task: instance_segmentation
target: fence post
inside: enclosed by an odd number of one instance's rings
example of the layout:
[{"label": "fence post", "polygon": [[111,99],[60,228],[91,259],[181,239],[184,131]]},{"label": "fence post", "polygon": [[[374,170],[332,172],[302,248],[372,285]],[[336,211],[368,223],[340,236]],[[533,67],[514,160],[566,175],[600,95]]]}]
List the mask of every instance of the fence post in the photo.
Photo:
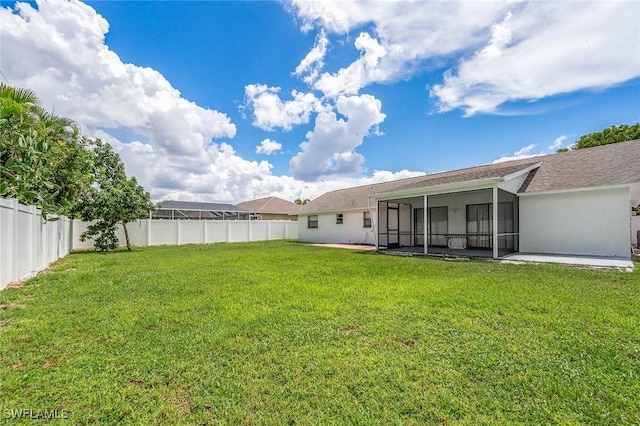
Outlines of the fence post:
[{"label": "fence post", "polygon": [[176,245],[180,245],[181,237],[181,231],[180,220],[178,219],[176,219],[176,236],[177,238]]},{"label": "fence post", "polygon": [[48,254],[49,250],[49,232],[48,221],[43,220],[42,215],[39,222],[41,238],[41,261],[43,265],[49,265],[49,258]]},{"label": "fence post", "polygon": [[146,219],[146,231],[147,229],[146,238],[146,245],[147,247],[151,245],[150,240],[151,242],[151,221],[150,219]]},{"label": "fence post", "polygon": [[285,222],[284,233],[284,238],[287,239],[288,239],[288,232],[289,222]]},{"label": "fence post", "polygon": [[202,243],[205,244],[206,244],[207,240],[207,228],[206,224],[207,222],[205,219],[203,222],[202,220],[203,228],[203,239]]},{"label": "fence post", "polygon": [[252,240],[252,230],[251,221],[249,218],[248,223],[248,241],[251,242]]},{"label": "fence post", "polygon": [[267,241],[270,241],[271,239],[271,221],[270,219],[267,223]]},{"label": "fence post", "polygon": [[18,203],[16,199],[10,199],[13,215],[12,245],[11,243],[12,251],[12,258],[11,260],[12,268],[10,281],[17,281],[19,277],[17,276],[18,272],[18,258],[17,254],[18,244],[18,220],[19,214]]},{"label": "fence post", "polygon": [[38,249],[36,242],[36,221],[38,217],[36,214],[36,208],[33,206],[28,206],[27,209],[29,216],[29,239],[25,241],[31,242],[29,249],[29,265],[27,268],[28,270],[27,275],[39,268],[36,265],[36,252]]},{"label": "fence post", "polygon": [[231,239],[231,224],[230,220],[227,220],[227,243],[229,243]]}]

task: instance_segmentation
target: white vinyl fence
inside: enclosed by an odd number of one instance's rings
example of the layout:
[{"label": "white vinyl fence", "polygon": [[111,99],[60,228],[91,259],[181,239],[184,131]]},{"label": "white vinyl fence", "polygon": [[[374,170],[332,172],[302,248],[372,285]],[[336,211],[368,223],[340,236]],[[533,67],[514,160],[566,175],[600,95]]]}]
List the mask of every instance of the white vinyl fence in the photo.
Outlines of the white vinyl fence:
[{"label": "white vinyl fence", "polygon": [[[280,220],[181,220],[147,219],[128,223],[127,228],[131,244],[139,247],[165,245],[204,244],[227,242],[243,242],[288,239],[297,239],[298,231],[297,222]],[[93,245],[92,241],[79,242],[79,235],[86,229],[89,224],[84,222],[74,221],[73,226],[73,250],[80,250],[91,249]],[[126,246],[125,235],[120,225],[117,231],[120,246]]]},{"label": "white vinyl fence", "polygon": [[0,198],[0,290],[11,282],[25,279],[44,269],[52,262],[70,253],[72,232],[71,221],[63,216],[56,221],[43,221],[41,211],[32,206],[25,206],[12,199]]},{"label": "white vinyl fence", "polygon": [[[93,241],[80,242],[79,237],[89,224],[62,217],[55,221],[43,221],[41,213],[37,208],[20,204],[14,199],[0,198],[0,290],[13,281],[24,280],[47,268],[49,264],[66,255],[72,250],[85,250],[93,248]],[[127,224],[131,244],[138,247],[145,246],[193,244],[206,244],[224,242],[243,242],[288,239],[297,239],[298,231],[297,222],[280,220],[266,221],[257,220],[247,221],[226,220],[226,221],[166,220],[155,219],[138,221]],[[126,245],[124,233],[120,226],[117,233],[121,247]]]}]

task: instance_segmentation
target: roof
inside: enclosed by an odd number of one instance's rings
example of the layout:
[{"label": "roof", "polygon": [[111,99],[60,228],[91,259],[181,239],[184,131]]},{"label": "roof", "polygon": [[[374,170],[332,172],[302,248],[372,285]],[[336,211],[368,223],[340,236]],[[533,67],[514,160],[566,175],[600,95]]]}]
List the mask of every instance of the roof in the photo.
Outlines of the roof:
[{"label": "roof", "polygon": [[548,192],[583,188],[602,187],[640,183],[640,140],[630,141],[582,149],[539,157],[542,161],[542,165],[531,178],[527,185],[520,189],[522,193]]},{"label": "roof", "polygon": [[297,214],[301,206],[286,200],[273,196],[242,202],[236,206],[258,213],[279,214]]},{"label": "roof", "polygon": [[501,178],[540,164],[538,168],[531,172],[520,189],[520,193],[550,192],[583,188],[600,187],[640,183],[640,140],[625,142],[572,151],[498,163],[386,182],[344,189],[325,193],[300,209],[301,214],[328,211],[336,211],[368,208],[368,196],[378,194],[408,191],[444,185],[463,184],[484,179]]},{"label": "roof", "polygon": [[169,200],[160,202],[160,209],[186,210],[193,211],[209,211],[232,212],[249,212],[249,211],[231,204],[217,203],[200,202],[178,201]]}]

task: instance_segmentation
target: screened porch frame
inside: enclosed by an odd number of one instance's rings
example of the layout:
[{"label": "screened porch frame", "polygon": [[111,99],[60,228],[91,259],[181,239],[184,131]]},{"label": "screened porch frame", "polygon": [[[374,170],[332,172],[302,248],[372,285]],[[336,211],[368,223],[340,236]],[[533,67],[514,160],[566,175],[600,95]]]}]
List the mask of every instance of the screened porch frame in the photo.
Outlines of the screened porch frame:
[{"label": "screened porch frame", "polygon": [[[372,197],[377,210],[376,239],[376,250],[383,246],[393,249],[403,247],[423,247],[423,254],[430,254],[430,248],[436,254],[447,252],[481,250],[485,249],[491,252],[491,257],[498,258],[502,255],[518,251],[519,241],[518,216],[519,208],[517,195],[494,186],[468,187],[455,191],[432,192],[424,194],[407,194],[407,196],[385,197]],[[491,210],[489,211],[490,223],[487,230],[480,232],[469,228],[469,206],[488,205]],[[444,234],[441,229],[433,232],[429,211],[430,207],[447,207],[447,230]],[[430,206],[429,200],[442,196],[457,197],[464,202],[464,212],[459,212],[460,208],[449,205]],[[449,229],[452,214],[464,214],[465,230]],[[475,202],[470,194],[485,196],[490,192],[490,202]],[[509,209],[500,207],[504,202],[512,204],[510,218],[505,212]],[[397,225],[388,212],[398,210]],[[422,216],[422,230],[418,229],[419,218],[416,216],[421,209]],[[470,242],[483,241],[478,247],[473,247],[479,244],[468,244]],[[422,207],[416,207],[419,202],[422,197]],[[439,244],[433,245],[434,237]],[[470,201],[463,201],[467,195]],[[501,218],[500,209],[503,214]]]}]

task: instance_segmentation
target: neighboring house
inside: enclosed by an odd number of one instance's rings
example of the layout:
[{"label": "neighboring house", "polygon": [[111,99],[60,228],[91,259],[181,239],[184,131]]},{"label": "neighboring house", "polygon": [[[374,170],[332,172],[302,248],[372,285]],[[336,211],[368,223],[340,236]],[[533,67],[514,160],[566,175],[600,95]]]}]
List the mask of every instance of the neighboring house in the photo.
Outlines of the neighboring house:
[{"label": "neighboring house", "polygon": [[277,197],[268,197],[239,203],[237,206],[244,209],[252,211],[259,215],[262,220],[297,220],[298,216],[297,216],[300,206],[296,204]]},{"label": "neighboring house", "polygon": [[497,258],[512,252],[619,257],[629,259],[631,252],[631,209],[640,203],[640,140],[481,166],[329,192],[302,206],[299,216],[299,240],[305,242],[374,244],[378,247],[396,248],[403,247],[426,253],[453,253],[457,250],[468,254]]},{"label": "neighboring house", "polygon": [[257,218],[254,212],[230,204],[216,203],[177,201],[169,200],[160,202],[160,207],[155,211],[151,213],[151,219],[170,219],[205,220],[248,220]]}]

